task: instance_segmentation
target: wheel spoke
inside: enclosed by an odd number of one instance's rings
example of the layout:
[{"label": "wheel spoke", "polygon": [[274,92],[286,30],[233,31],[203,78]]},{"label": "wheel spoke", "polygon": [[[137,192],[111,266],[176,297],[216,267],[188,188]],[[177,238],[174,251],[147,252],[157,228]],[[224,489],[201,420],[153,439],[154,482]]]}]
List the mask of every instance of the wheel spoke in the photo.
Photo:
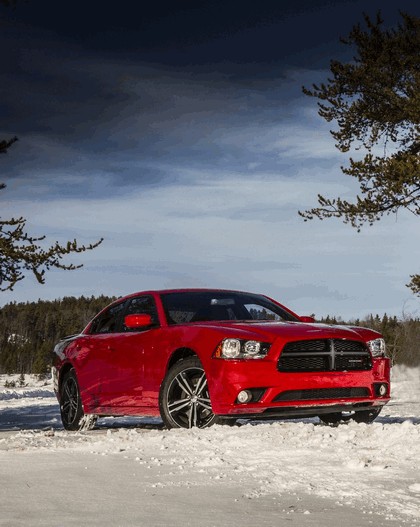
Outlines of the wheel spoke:
[{"label": "wheel spoke", "polygon": [[185,372],[181,372],[175,379],[181,389],[187,393],[188,395],[192,395],[193,393],[193,389],[190,384]]},{"label": "wheel spoke", "polygon": [[68,401],[63,408],[63,409],[68,421],[71,422],[74,411],[70,401]]},{"label": "wheel spoke", "polygon": [[212,409],[210,401],[210,399],[199,398],[197,402],[200,406],[206,409],[211,411]]},{"label": "wheel spoke", "polygon": [[204,390],[207,386],[207,381],[204,371],[202,375],[199,379],[195,388],[195,392],[197,396],[201,396]]},{"label": "wheel spoke", "polygon": [[196,427],[198,426],[197,420],[198,416],[197,407],[197,403],[193,404],[193,426]]},{"label": "wheel spoke", "polygon": [[68,386],[68,382],[65,387],[65,394],[68,398],[69,400],[73,397],[72,396],[69,385]]},{"label": "wheel spoke", "polygon": [[188,417],[188,428],[192,428],[193,424],[193,413],[195,406],[196,405],[191,404]]},{"label": "wheel spoke", "polygon": [[185,408],[192,404],[190,400],[188,399],[181,399],[168,404],[168,409],[170,413],[177,413],[184,408]]}]

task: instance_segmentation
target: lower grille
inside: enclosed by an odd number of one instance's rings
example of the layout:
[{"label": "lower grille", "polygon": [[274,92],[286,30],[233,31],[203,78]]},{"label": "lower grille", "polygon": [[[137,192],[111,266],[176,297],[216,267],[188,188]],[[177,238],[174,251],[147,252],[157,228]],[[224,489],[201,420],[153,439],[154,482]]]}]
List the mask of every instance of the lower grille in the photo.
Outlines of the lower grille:
[{"label": "lower grille", "polygon": [[371,356],[369,350],[363,342],[346,340],[347,339],[318,339],[316,340],[311,340],[291,342],[285,345],[278,362],[278,370],[282,372],[305,372],[328,371],[347,371],[368,370],[372,368]]},{"label": "lower grille", "polygon": [[286,391],[279,394],[274,398],[272,402],[276,402],[298,400],[308,400],[331,399],[356,398],[361,397],[368,397],[370,393],[368,388],[359,387],[357,388],[332,388],[320,389],[294,390]]}]

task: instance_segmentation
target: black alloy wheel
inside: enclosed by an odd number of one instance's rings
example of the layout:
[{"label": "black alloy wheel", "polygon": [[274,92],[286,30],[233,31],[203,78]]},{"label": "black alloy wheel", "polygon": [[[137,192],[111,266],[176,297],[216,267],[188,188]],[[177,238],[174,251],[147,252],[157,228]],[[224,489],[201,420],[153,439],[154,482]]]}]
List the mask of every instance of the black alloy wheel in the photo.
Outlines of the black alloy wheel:
[{"label": "black alloy wheel", "polygon": [[60,396],[60,409],[62,422],[65,429],[70,431],[87,430],[92,429],[96,421],[96,416],[84,414],[82,404],[79,387],[74,369],[71,369],[64,377],[61,385]]},{"label": "black alloy wheel", "polygon": [[159,401],[161,416],[164,423],[168,428],[190,428],[194,427],[203,428],[208,427],[216,422],[216,417],[213,413],[207,383],[207,379],[201,363],[197,357],[190,357],[175,364],[169,371],[162,385]]}]

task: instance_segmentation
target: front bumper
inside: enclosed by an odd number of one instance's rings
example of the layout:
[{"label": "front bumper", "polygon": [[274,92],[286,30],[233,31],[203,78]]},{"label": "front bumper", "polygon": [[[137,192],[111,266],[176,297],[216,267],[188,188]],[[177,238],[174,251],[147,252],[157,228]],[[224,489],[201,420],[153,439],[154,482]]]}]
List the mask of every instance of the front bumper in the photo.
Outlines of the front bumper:
[{"label": "front bumper", "polygon": [[[213,412],[218,415],[229,417],[259,418],[316,416],[322,413],[329,413],[366,410],[372,407],[384,406],[390,399],[390,363],[388,358],[373,359],[373,369],[362,371],[285,373],[277,370],[276,362],[269,360],[239,361],[211,360],[208,380]],[[255,399],[247,403],[238,403],[238,393],[243,390],[248,390],[256,394]],[[385,394],[379,396],[379,388],[383,384],[386,388]]]}]

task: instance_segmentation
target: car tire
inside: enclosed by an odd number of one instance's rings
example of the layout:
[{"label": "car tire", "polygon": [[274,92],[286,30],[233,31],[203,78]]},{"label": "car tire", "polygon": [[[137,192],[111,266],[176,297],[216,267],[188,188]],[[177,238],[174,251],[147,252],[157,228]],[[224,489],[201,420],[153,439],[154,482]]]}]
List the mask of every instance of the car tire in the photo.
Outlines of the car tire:
[{"label": "car tire", "polygon": [[369,424],[373,422],[380,413],[382,409],[382,407],[378,407],[368,410],[355,412],[355,413],[352,417],[353,420],[359,423],[364,423]]},{"label": "car tire", "polygon": [[378,408],[373,408],[368,410],[358,411],[350,415],[345,415],[341,412],[328,414],[319,415],[319,418],[322,422],[331,426],[337,425],[341,423],[347,423],[352,419],[358,423],[364,423],[368,424],[372,423],[382,410],[382,406]]},{"label": "car tire", "polygon": [[96,420],[96,416],[89,414],[84,414],[82,404],[79,387],[74,369],[71,369],[64,377],[61,385],[60,394],[60,410],[63,427],[67,430],[73,431],[88,430],[94,427]]},{"label": "car tire", "polygon": [[346,423],[351,419],[351,415],[344,415],[340,412],[335,412],[337,413],[323,414],[322,414],[318,416],[321,421],[325,424],[332,426],[338,425],[338,424],[342,423]]},{"label": "car tire", "polygon": [[212,410],[210,398],[207,385],[207,379],[202,365],[198,357],[189,357],[178,362],[170,368],[162,384],[159,399],[159,404],[161,416],[164,423],[167,428],[190,428],[194,427],[205,428],[217,423],[217,418]]}]

